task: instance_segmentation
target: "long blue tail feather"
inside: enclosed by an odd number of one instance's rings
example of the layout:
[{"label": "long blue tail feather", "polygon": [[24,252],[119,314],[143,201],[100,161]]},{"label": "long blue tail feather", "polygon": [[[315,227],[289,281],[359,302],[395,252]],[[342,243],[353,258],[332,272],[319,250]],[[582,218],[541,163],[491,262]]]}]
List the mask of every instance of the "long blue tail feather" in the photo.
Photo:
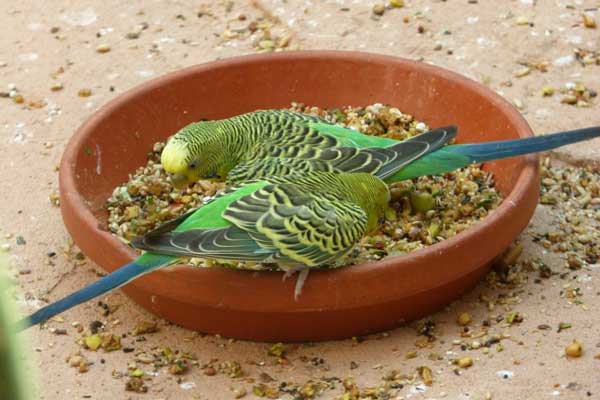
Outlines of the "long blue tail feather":
[{"label": "long blue tail feather", "polygon": [[592,127],[575,130],[520,139],[472,144],[454,145],[452,151],[456,153],[468,156],[472,162],[481,162],[522,155],[532,153],[550,150],[566,145],[595,138],[600,136],[600,127]]},{"label": "long blue tail feather", "polygon": [[99,296],[112,290],[122,286],[139,277],[171,263],[178,257],[158,255],[150,253],[146,253],[133,261],[125,265],[108,275],[73,293],[58,301],[44,307],[25,318],[17,323],[17,330],[19,331],[42,322],[77,305]]},{"label": "long blue tail feather", "polygon": [[414,161],[392,176],[386,179],[386,182],[393,182],[423,176],[438,175],[468,166],[473,163],[477,163],[550,150],[566,145],[595,138],[600,136],[600,126],[575,130],[520,139],[470,144],[459,144],[445,146]]}]

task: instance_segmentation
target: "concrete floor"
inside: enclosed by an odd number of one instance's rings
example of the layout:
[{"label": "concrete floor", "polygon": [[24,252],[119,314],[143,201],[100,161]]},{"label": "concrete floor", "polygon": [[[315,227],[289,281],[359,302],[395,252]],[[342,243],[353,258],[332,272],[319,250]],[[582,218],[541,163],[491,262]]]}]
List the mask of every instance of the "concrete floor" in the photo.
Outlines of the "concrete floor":
[{"label": "concrete floor", "polygon": [[[458,72],[488,85],[519,107],[535,131],[541,133],[600,124],[599,99],[586,109],[561,103],[560,89],[570,82],[580,82],[590,89],[600,90],[600,65],[583,65],[573,58],[575,47],[600,52],[600,29],[582,26],[583,11],[600,23],[599,1],[566,0],[460,1],[411,0],[404,8],[387,10],[381,18],[372,16],[373,1],[262,0],[189,2],[185,1],[82,1],[56,0],[43,5],[33,0],[4,0],[0,6],[0,91],[16,90],[25,99],[22,104],[0,97],[0,168],[4,173],[0,188],[6,205],[0,209],[0,231],[13,259],[24,297],[20,302],[23,312],[30,312],[42,305],[41,296],[53,301],[96,279],[99,266],[69,256],[69,239],[58,210],[48,199],[58,189],[56,168],[65,145],[76,128],[100,106],[121,93],[149,79],[186,66],[231,56],[258,52],[262,29],[251,35],[237,32],[259,18],[268,19],[273,38],[289,40],[288,48],[362,50],[423,60]],[[117,291],[101,300],[115,309],[107,318],[94,301],[62,314],[63,321],[50,321],[48,328],[66,329],[68,335],[57,335],[50,329],[31,329],[28,334],[37,369],[37,390],[41,399],[113,398],[152,399],[230,399],[246,390],[245,398],[256,398],[251,389],[261,383],[274,388],[286,381],[302,385],[312,379],[353,377],[361,389],[379,386],[393,369],[409,376],[403,389],[394,391],[394,398],[433,399],[493,399],[597,398],[600,394],[599,360],[593,357],[600,352],[599,269],[592,266],[570,273],[562,258],[533,243],[527,230],[519,239],[525,248],[522,259],[540,257],[554,270],[569,272],[568,278],[555,276],[536,285],[533,278],[513,288],[496,288],[484,282],[458,302],[428,318],[436,323],[435,342],[423,343],[414,324],[359,342],[353,340],[289,346],[285,362],[267,354],[269,345],[199,335],[158,319],[158,332],[144,335],[144,342],[128,334],[122,345],[135,351],[95,352],[81,349],[74,321],[86,327],[94,320],[107,321],[107,331],[117,334],[130,332],[138,322],[156,319]],[[180,377],[138,361],[136,366],[146,373],[148,393],[141,394],[125,391],[128,369],[141,352],[156,353],[165,347],[195,354],[199,362]],[[482,320],[506,315],[515,310],[525,317],[519,325],[494,324],[488,332],[511,335],[501,342],[505,348],[462,350],[455,340],[472,341],[461,337],[456,315],[467,311],[473,319],[472,331],[482,331]],[[553,157],[581,164],[600,162],[600,140],[558,150]],[[540,206],[529,229],[551,228],[555,217],[547,207]],[[91,364],[85,374],[69,366],[65,359],[79,350]],[[583,357],[566,360],[563,349],[575,338],[584,344]],[[560,295],[565,286],[578,281],[584,306]],[[238,360],[246,377],[230,378],[218,364]],[[451,358],[471,356],[475,365],[457,372]],[[433,385],[425,386],[416,371],[422,365],[433,371]],[[319,394],[325,399],[343,395],[342,383]],[[509,299],[491,308],[481,296]],[[545,85],[554,87],[557,93],[547,98],[539,93]],[[572,328],[556,333],[558,322],[571,322]],[[77,96],[80,89],[91,89],[90,97]],[[551,330],[538,329],[541,324],[551,325]],[[22,236],[26,244],[17,244],[17,236]],[[416,351],[416,357],[407,359],[410,351]]]}]

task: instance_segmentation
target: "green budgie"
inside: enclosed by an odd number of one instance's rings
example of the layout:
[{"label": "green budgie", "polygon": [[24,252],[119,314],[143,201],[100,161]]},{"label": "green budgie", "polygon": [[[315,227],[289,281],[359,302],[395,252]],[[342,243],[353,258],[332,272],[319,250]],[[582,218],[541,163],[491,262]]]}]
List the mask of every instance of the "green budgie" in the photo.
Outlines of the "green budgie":
[{"label": "green budgie", "polygon": [[[364,235],[374,231],[384,220],[384,216],[389,200],[388,186],[381,180],[398,170],[391,165],[401,166],[402,157],[396,157],[396,161],[378,169],[376,175],[365,172],[351,173],[311,172],[300,175],[276,176],[245,182],[230,189],[199,208],[189,212],[134,241],[134,246],[148,251],[128,264],[82,289],[37,311],[19,323],[21,329],[39,323],[74,306],[117,288],[145,274],[180,261],[181,257],[196,257],[229,260],[275,263],[289,273],[300,271],[295,293],[297,297],[309,268],[331,264],[348,254]],[[412,148],[412,157],[420,153],[427,143]],[[356,153],[348,152],[347,160],[357,157]],[[385,152],[389,156],[392,147]]]},{"label": "green budgie", "polygon": [[[169,140],[161,155],[162,166],[171,176],[173,184],[178,187],[203,179],[213,179],[226,180],[230,183],[277,174],[294,164],[296,169],[302,165],[307,172],[316,166],[316,170],[330,169],[331,153],[322,150],[340,147],[360,149],[388,147],[400,143],[396,140],[363,134],[357,131],[339,126],[310,115],[284,110],[263,110],[249,113],[222,120],[197,122],[184,127]],[[600,136],[600,127],[589,128],[529,138],[473,144],[464,144],[431,146],[416,157],[405,159],[404,168],[386,179],[387,183],[422,176],[442,174],[476,163],[548,150],[568,144]],[[454,136],[455,127],[439,128]],[[418,135],[403,142],[420,141],[423,135]],[[341,165],[334,170],[346,171],[347,165]]]}]

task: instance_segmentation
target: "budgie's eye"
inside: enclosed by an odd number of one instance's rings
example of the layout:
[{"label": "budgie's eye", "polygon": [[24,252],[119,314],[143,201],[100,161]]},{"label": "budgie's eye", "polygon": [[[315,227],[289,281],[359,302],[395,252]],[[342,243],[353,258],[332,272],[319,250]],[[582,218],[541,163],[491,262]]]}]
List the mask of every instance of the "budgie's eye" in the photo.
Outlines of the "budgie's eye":
[{"label": "budgie's eye", "polygon": [[198,165],[198,164],[197,160],[193,160],[195,161],[190,162],[189,167],[191,169],[195,169]]},{"label": "budgie's eye", "polygon": [[386,218],[382,217],[378,219],[378,223],[379,225],[383,225],[385,223],[385,219]]}]

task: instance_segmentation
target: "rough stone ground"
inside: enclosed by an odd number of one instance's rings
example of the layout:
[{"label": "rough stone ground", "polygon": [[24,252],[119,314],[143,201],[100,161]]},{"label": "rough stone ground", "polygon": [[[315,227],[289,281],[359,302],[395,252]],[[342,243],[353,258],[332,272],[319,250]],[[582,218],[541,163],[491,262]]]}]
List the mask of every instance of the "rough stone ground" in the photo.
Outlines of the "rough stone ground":
[{"label": "rough stone ground", "polygon": [[[449,68],[484,83],[518,105],[535,131],[540,133],[600,124],[599,99],[586,108],[561,103],[561,89],[570,82],[600,90],[600,65],[583,65],[573,58],[575,47],[600,52],[600,29],[582,26],[583,11],[600,23],[597,0],[442,1],[408,0],[404,8],[386,10],[382,17],[373,17],[373,1],[246,0],[233,2],[141,1],[79,1],[57,0],[43,4],[33,0],[5,1],[0,3],[0,91],[12,92],[13,98],[0,98],[0,168],[3,172],[1,183],[0,231],[14,262],[15,276],[27,299],[20,302],[25,313],[41,305],[40,296],[52,301],[96,279],[97,266],[64,255],[69,240],[57,207],[50,204],[49,195],[57,190],[56,166],[71,134],[95,109],[119,94],[152,77],[186,66],[229,56],[252,53],[273,44],[261,41],[263,32],[235,34],[257,18],[271,18],[273,36],[291,40],[286,48],[367,50],[422,60]],[[535,283],[533,277],[517,288],[495,289],[484,283],[453,305],[429,318],[436,323],[436,341],[421,349],[414,344],[421,339],[413,325],[391,331],[387,336],[374,336],[361,343],[346,341],[290,346],[285,364],[267,355],[268,345],[198,335],[160,320],[158,333],[148,334],[139,342],[129,335],[122,344],[136,349],[134,353],[81,351],[92,364],[85,374],[65,363],[66,356],[80,349],[73,320],[86,327],[94,319],[108,322],[107,331],[119,334],[131,331],[138,321],[154,318],[117,291],[102,300],[118,309],[106,317],[94,301],[63,314],[64,322],[51,321],[49,327],[67,329],[67,335],[54,335],[49,329],[29,331],[29,349],[34,353],[37,370],[39,398],[231,399],[240,388],[246,388],[248,399],[264,372],[277,381],[267,384],[276,388],[282,380],[303,383],[312,378],[353,376],[361,389],[379,385],[386,374],[394,369],[412,376],[424,364],[433,370],[433,386],[421,385],[421,378],[399,390],[396,398],[431,399],[485,399],[488,393],[495,399],[596,398],[600,397],[600,360],[593,357],[600,352],[600,271],[592,266],[569,272],[561,255],[545,251],[525,232],[520,239],[526,248],[521,258],[541,257],[553,270],[569,274]],[[197,365],[181,376],[170,375],[164,367],[146,382],[150,390],[145,395],[124,391],[128,365],[138,352],[166,347],[196,354],[201,366],[213,359],[240,362],[248,377],[232,379],[220,373],[210,377]],[[518,311],[525,320],[510,327],[494,323],[489,332],[510,333],[500,353],[494,344],[487,355],[480,349],[464,351],[452,342],[460,338],[457,314],[466,311],[473,317],[472,331],[481,332],[482,320]],[[556,157],[581,164],[600,162],[600,140],[558,150]],[[554,221],[547,208],[540,206],[530,229],[542,230]],[[575,338],[585,347],[581,359],[565,359],[563,348]],[[456,374],[449,360],[457,356],[472,356],[475,365]],[[508,304],[491,307],[479,300],[482,292],[495,299],[504,294]],[[582,288],[578,302],[560,295],[568,284]],[[335,389],[323,392],[321,399],[342,396],[344,386],[338,383]],[[547,73],[533,67],[527,74],[522,63],[534,65],[547,61]],[[148,23],[135,40],[124,37],[142,23]],[[544,85],[556,88],[554,96],[544,97],[539,93]],[[556,333],[558,322],[571,322],[572,328]],[[80,89],[91,89],[91,97],[78,97]],[[102,43],[111,47],[106,53],[96,51]],[[444,360],[428,359],[431,352],[439,353]],[[406,352],[417,350],[417,357],[406,360]],[[151,366],[138,363],[138,368],[151,373]],[[539,324],[550,324],[551,330],[538,329]],[[50,90],[61,81],[63,90]],[[25,244],[17,244],[17,236],[25,238]],[[504,369],[515,374],[504,379]]]}]

